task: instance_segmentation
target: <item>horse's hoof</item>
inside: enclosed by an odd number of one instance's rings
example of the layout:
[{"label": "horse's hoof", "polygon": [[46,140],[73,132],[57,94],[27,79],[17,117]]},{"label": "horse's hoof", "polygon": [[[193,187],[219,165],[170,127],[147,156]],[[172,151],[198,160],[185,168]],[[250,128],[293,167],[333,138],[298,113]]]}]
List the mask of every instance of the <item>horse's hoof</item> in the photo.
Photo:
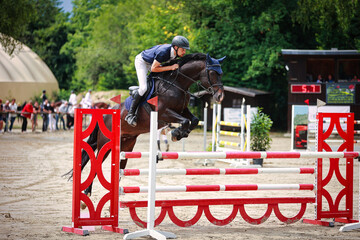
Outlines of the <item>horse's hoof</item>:
[{"label": "horse's hoof", "polygon": [[171,131],[171,138],[173,142],[175,142],[179,140],[179,136],[181,140],[180,133],[181,132],[177,129],[175,129]]}]

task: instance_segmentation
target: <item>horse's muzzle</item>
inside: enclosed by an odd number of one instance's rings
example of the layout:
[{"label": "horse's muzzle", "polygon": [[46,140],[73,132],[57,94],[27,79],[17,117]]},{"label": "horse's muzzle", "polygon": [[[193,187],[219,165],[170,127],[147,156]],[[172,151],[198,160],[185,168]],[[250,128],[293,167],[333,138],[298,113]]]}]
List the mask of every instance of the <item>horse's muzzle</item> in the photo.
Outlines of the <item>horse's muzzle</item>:
[{"label": "horse's muzzle", "polygon": [[218,103],[221,103],[223,100],[225,95],[224,93],[224,89],[222,88],[220,88],[213,96],[214,100]]}]

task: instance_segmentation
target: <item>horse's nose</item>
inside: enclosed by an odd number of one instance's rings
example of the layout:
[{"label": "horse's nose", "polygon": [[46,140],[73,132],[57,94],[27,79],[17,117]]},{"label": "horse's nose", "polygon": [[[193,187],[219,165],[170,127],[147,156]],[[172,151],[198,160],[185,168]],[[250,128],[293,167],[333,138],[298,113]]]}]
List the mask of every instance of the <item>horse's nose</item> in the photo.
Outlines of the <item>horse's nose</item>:
[{"label": "horse's nose", "polygon": [[224,93],[223,89],[220,89],[215,97],[215,100],[219,103],[221,103],[223,101],[224,97]]}]

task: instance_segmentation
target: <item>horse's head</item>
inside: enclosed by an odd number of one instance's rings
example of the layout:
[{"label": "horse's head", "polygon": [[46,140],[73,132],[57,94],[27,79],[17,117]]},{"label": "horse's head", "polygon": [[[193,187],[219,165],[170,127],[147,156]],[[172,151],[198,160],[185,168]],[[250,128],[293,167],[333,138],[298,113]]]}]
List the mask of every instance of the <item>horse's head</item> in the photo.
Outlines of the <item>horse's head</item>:
[{"label": "horse's head", "polygon": [[200,78],[201,84],[205,87],[207,88],[207,92],[209,92],[213,97],[215,101],[219,103],[223,100],[224,96],[224,90],[223,85],[221,81],[221,78],[223,74],[221,67],[221,64],[225,58],[225,57],[218,59],[212,58],[208,53],[206,56],[205,73],[207,74],[203,74]]}]

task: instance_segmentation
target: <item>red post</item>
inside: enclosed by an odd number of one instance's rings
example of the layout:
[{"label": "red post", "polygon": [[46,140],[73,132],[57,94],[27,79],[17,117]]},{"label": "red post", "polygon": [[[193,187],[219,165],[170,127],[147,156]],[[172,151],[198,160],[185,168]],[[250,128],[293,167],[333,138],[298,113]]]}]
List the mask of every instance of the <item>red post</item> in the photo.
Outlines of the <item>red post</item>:
[{"label": "red post", "polygon": [[[81,229],[85,226],[101,225],[104,229],[120,233],[127,233],[126,229],[118,228],[119,188],[119,165],[120,143],[120,110],[110,109],[75,109],[75,115],[74,138],[74,152],[73,175],[72,227],[63,227],[62,230],[66,232],[70,232],[83,235],[88,235],[88,230]],[[108,191],[99,201],[96,206],[89,197],[82,192],[91,184],[95,177],[98,177],[100,184]],[[110,140],[98,151],[96,155],[90,146],[85,140],[94,130],[97,124],[100,132]],[[81,159],[82,151],[86,151],[91,161],[91,166],[89,176],[81,183]],[[101,166],[107,151],[111,151],[111,160],[105,161],[104,164],[111,164],[111,178],[110,182],[105,179]],[[85,218],[80,216],[80,206],[81,202],[85,203],[90,216]],[[104,206],[108,201],[110,204],[110,217],[100,217]],[[84,130],[82,124],[84,115],[91,115],[92,120],[88,127]],[[110,130],[104,123],[104,117],[108,117],[111,116],[112,125]]]},{"label": "red post", "polygon": [[[345,174],[340,172],[339,162],[339,158],[330,158],[330,166],[327,175],[323,177],[323,159],[318,157],[317,166],[317,173],[316,216],[314,220],[308,219],[304,219],[304,222],[314,224],[326,226],[334,226],[333,222],[322,221],[323,218],[333,218],[335,221],[347,223],[354,222],[353,217],[353,158],[346,158],[346,170]],[[344,141],[337,150],[339,152],[354,150],[354,113],[319,113],[318,118],[318,152],[322,152],[324,151],[331,152],[332,150],[330,146],[325,141],[335,129],[337,131],[340,137],[344,139]],[[326,189],[327,184],[335,177],[343,187],[337,194],[328,192]],[[325,132],[323,126],[324,118],[330,118],[329,128]],[[345,197],[345,209],[340,209],[340,201]],[[323,210],[323,201],[327,202],[329,210]],[[345,118],[346,130],[341,128],[341,124]]]}]

